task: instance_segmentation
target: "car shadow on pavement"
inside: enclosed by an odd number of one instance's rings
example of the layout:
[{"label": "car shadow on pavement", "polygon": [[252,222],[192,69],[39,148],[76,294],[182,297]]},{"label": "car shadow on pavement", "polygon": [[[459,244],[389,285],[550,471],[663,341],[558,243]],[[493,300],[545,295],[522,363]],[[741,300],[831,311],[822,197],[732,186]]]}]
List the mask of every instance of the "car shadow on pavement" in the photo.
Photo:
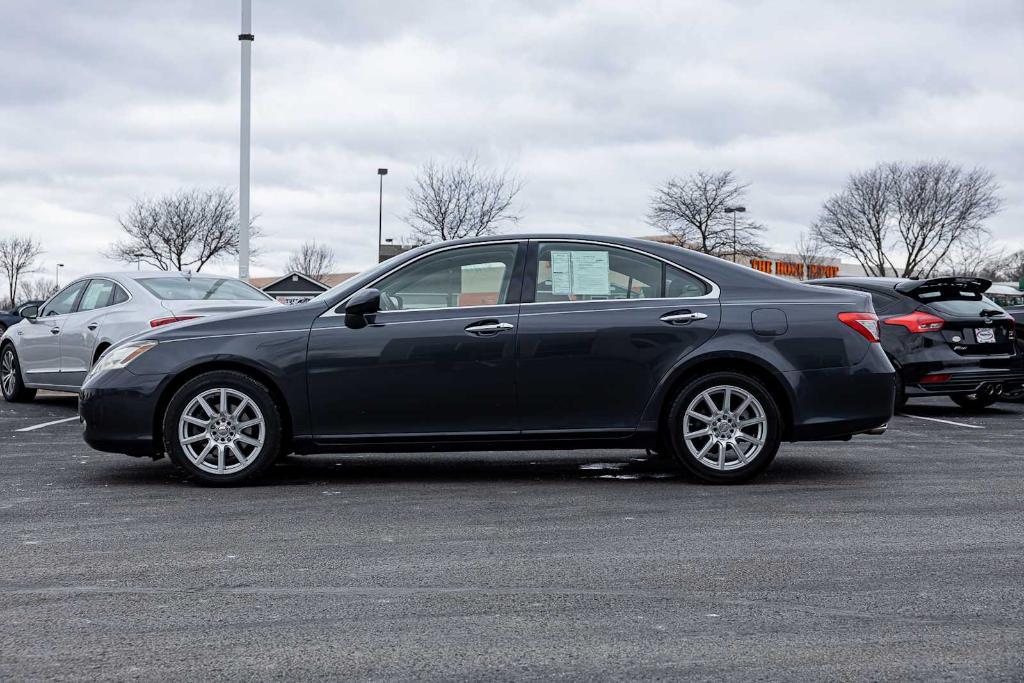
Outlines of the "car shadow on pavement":
[{"label": "car shadow on pavement", "polygon": [[951,401],[947,404],[943,403],[917,403],[910,401],[900,413],[906,413],[931,417],[952,418],[1016,415],[1021,415],[1021,404],[998,403],[983,409],[973,410],[963,408]]},{"label": "car shadow on pavement", "polygon": [[[485,453],[375,454],[287,456],[256,482],[244,485],[258,488],[334,484],[398,484],[409,483],[490,482],[612,484],[704,484],[663,458],[647,458],[642,451],[625,454],[621,451],[597,458],[572,455]],[[766,473],[750,484],[770,486],[813,482],[834,485],[860,480],[865,466],[847,461],[838,462],[816,455],[796,454],[777,458]],[[173,467],[166,459],[152,463],[147,459],[138,463],[145,466],[107,467],[96,473],[95,483],[118,486],[189,485],[202,486],[201,482]]]}]

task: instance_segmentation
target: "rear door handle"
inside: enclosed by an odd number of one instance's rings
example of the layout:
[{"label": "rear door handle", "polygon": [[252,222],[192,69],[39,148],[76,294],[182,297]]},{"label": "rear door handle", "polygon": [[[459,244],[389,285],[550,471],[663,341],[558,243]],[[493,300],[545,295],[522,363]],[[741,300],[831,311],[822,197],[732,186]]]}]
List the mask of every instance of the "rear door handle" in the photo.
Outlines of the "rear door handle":
[{"label": "rear door handle", "polygon": [[96,323],[92,323],[87,326],[88,331],[94,331],[98,328],[98,324]]},{"label": "rear door handle", "polygon": [[700,312],[677,312],[663,315],[660,320],[669,324],[678,325],[687,324],[696,321],[707,319],[707,314]]},{"label": "rear door handle", "polygon": [[59,334],[60,330],[60,328],[54,327],[50,329],[51,334],[55,334],[53,335]]},{"label": "rear door handle", "polygon": [[495,322],[485,321],[472,324],[466,327],[465,332],[476,335],[490,335],[515,328],[513,324],[505,322]]}]

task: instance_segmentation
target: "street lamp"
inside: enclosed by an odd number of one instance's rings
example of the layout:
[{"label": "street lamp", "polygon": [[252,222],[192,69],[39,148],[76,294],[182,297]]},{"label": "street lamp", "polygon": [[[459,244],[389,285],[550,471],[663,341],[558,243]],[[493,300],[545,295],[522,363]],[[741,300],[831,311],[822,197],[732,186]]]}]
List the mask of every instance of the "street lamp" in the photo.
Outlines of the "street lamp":
[{"label": "street lamp", "polygon": [[724,213],[728,214],[732,214],[733,224],[733,263],[737,262],[738,250],[736,214],[739,213],[746,212],[746,208],[743,206],[735,206],[733,207],[728,207],[724,208]]},{"label": "street lamp", "polygon": [[55,285],[58,290],[59,288],[59,275],[60,269],[65,266],[63,263],[57,263],[55,270]]},{"label": "street lamp", "polygon": [[378,168],[377,172],[380,181],[379,200],[379,216],[378,249],[378,258],[380,261],[381,251],[381,247],[383,243],[382,234],[382,203],[383,181],[383,177],[388,174],[388,168]]}]

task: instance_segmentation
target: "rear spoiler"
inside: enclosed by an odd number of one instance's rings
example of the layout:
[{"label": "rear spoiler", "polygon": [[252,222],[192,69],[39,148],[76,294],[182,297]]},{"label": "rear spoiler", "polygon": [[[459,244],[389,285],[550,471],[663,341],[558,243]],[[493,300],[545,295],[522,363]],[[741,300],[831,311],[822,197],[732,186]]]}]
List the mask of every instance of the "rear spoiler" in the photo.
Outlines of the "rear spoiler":
[{"label": "rear spoiler", "polygon": [[896,291],[909,294],[922,289],[927,289],[947,287],[957,287],[976,292],[980,294],[986,292],[992,285],[992,281],[983,278],[965,277],[940,277],[922,280],[906,280],[898,283],[895,287]]}]

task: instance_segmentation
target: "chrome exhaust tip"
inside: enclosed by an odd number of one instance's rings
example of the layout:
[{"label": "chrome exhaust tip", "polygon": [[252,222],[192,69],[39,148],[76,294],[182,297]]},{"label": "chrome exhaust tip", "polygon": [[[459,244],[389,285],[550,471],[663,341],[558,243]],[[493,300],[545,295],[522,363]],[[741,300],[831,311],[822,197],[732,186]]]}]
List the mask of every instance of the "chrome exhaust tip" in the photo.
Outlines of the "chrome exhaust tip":
[{"label": "chrome exhaust tip", "polygon": [[872,435],[881,435],[886,432],[888,427],[888,422],[882,425],[866,431],[865,434]]}]

